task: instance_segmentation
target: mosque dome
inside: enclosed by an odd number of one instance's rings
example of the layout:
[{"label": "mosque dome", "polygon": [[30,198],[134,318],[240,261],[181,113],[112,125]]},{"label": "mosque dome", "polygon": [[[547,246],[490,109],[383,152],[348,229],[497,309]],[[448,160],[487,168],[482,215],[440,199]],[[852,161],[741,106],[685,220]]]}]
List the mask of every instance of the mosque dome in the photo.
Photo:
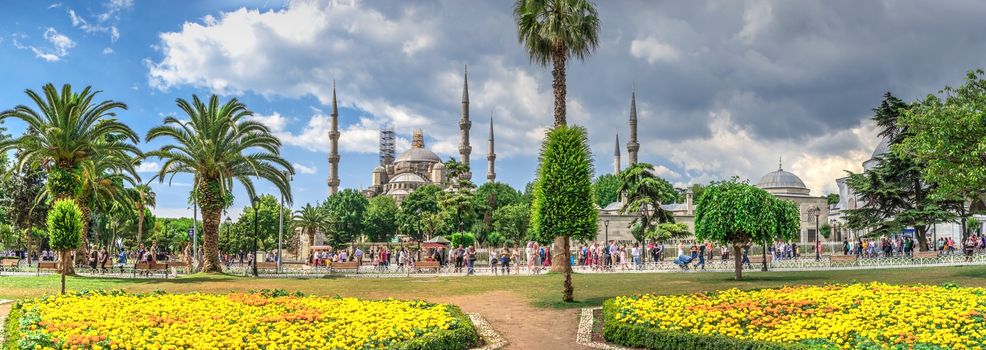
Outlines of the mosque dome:
[{"label": "mosque dome", "polygon": [[378,166],[374,168],[372,172],[375,173],[385,173],[386,171],[386,170],[382,165],[378,165]]},{"label": "mosque dome", "polygon": [[794,194],[807,195],[809,190],[804,183],[798,176],[779,167],[778,170],[768,173],[761,178],[757,184],[757,187],[767,190],[772,193],[779,194]]},{"label": "mosque dome", "polygon": [[412,148],[402,153],[396,158],[396,162],[431,162],[436,163],[441,161],[440,157],[434,153],[426,149],[422,148]]},{"label": "mosque dome", "polygon": [[389,182],[392,183],[400,183],[415,184],[430,183],[421,176],[414,173],[402,173],[393,177]]},{"label": "mosque dome", "polygon": [[881,158],[890,151],[889,146],[889,140],[886,138],[882,138],[880,142],[876,147],[873,152],[870,159],[865,161],[863,164],[864,170],[870,170],[879,165]]}]

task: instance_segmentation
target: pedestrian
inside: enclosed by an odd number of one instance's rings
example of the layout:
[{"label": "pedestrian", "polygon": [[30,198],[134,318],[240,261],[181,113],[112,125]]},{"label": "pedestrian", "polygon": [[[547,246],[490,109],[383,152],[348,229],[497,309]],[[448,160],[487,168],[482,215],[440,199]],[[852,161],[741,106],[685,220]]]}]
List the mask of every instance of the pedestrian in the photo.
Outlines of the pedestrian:
[{"label": "pedestrian", "polygon": [[699,261],[696,267],[700,266],[703,271],[705,266],[705,261],[706,251],[707,249],[705,244],[701,244],[699,249],[699,253],[698,255]]},{"label": "pedestrian", "polygon": [[474,275],[474,267],[476,259],[477,259],[475,246],[469,246],[471,247],[467,250],[465,259],[467,264],[467,275]]}]

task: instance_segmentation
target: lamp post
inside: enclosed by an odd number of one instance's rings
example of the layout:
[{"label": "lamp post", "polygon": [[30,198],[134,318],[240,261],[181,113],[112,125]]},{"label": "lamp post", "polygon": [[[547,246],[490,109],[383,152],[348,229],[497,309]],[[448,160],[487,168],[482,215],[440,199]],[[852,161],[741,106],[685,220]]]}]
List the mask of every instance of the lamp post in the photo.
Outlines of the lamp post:
[{"label": "lamp post", "polygon": [[[276,259],[277,267],[278,272],[281,272],[282,249],[283,231],[283,213],[285,198],[282,192],[281,197],[280,207],[278,208],[279,214],[278,244],[277,247],[278,250]],[[293,176],[291,176],[289,172],[285,171],[284,174],[289,180],[289,182],[293,180]]]},{"label": "lamp post", "polygon": [[608,244],[608,229],[609,221],[608,219],[603,221],[604,225],[604,230],[605,234],[604,238],[605,238],[604,244]]},{"label": "lamp post", "polygon": [[252,252],[251,253],[253,258],[252,261],[252,273],[254,277],[258,277],[257,264],[257,256],[259,229],[259,223],[258,206],[259,198],[253,196],[252,202],[254,221],[254,235]]},{"label": "lamp post", "polygon": [[809,210],[809,215],[814,215],[815,231],[814,244],[816,259],[816,261],[820,260],[820,251],[819,238],[818,238],[820,234],[819,229],[819,221],[820,213],[821,209],[817,206]]}]

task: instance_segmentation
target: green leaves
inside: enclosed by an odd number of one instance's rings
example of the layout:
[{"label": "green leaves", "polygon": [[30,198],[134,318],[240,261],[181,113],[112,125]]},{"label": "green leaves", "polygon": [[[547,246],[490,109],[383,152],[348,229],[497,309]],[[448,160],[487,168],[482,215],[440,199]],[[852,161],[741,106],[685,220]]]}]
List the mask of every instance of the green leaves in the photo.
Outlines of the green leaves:
[{"label": "green leaves", "polygon": [[[779,203],[775,197],[764,190],[743,182],[739,182],[735,179],[714,183],[705,189],[695,214],[695,235],[698,240],[710,240],[721,244],[738,243],[761,242],[775,238],[790,238],[791,220],[790,204]],[[797,207],[794,207],[794,223],[801,224],[797,219]]]},{"label": "green leaves", "polygon": [[355,189],[345,189],[330,196],[323,205],[326,211],[331,228],[328,237],[332,246],[339,246],[352,241],[364,233],[364,216],[369,203],[365,196]]},{"label": "green leaves", "polygon": [[598,34],[600,30],[600,21],[594,4],[587,0],[517,0],[514,9],[514,16],[517,24],[519,41],[524,45],[530,56],[532,62],[545,66],[552,61],[552,55],[560,48],[565,56],[583,59],[589,55],[598,45]]},{"label": "green leaves", "polygon": [[674,222],[673,215],[662,207],[662,203],[674,201],[677,193],[671,184],[665,180],[656,176],[653,172],[653,165],[646,163],[637,163],[626,169],[619,176],[621,185],[618,191],[626,196],[626,203],[619,211],[624,214],[630,213],[638,215],[630,224],[630,226],[641,225],[639,233],[633,235],[638,241],[642,241],[644,237],[651,235],[652,227],[658,224],[666,222]]},{"label": "green leaves", "polygon": [[610,203],[616,202],[619,198],[620,189],[623,184],[618,175],[609,174],[605,174],[596,178],[592,185],[592,189],[594,194],[595,203],[602,208],[606,207]]},{"label": "green leaves", "polygon": [[542,147],[540,163],[534,188],[531,210],[530,233],[535,240],[546,243],[560,236],[567,236],[581,240],[590,240],[596,236],[598,214],[594,207],[591,182],[593,170],[591,154],[588,146],[585,128],[574,126],[559,126],[549,132]]},{"label": "green leaves", "polygon": [[48,213],[47,224],[50,236],[49,244],[53,249],[63,251],[76,249],[80,247],[82,242],[83,226],[83,213],[72,199],[62,199],[56,201]]}]

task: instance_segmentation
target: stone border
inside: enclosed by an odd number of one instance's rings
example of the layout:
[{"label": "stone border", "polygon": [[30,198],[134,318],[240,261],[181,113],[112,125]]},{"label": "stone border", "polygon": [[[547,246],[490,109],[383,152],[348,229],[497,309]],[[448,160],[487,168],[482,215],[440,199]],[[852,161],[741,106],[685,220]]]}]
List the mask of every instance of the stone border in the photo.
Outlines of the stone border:
[{"label": "stone border", "polygon": [[469,317],[485,345],[481,347],[470,349],[471,350],[498,350],[504,348],[508,343],[504,337],[498,332],[478,313],[468,313],[467,316]]},{"label": "stone border", "polygon": [[594,321],[594,311],[602,309],[600,307],[594,307],[590,308],[581,308],[580,320],[576,337],[576,342],[581,345],[591,349],[610,350],[632,350],[629,348],[623,347],[600,342],[596,342],[592,340],[592,333]]}]

